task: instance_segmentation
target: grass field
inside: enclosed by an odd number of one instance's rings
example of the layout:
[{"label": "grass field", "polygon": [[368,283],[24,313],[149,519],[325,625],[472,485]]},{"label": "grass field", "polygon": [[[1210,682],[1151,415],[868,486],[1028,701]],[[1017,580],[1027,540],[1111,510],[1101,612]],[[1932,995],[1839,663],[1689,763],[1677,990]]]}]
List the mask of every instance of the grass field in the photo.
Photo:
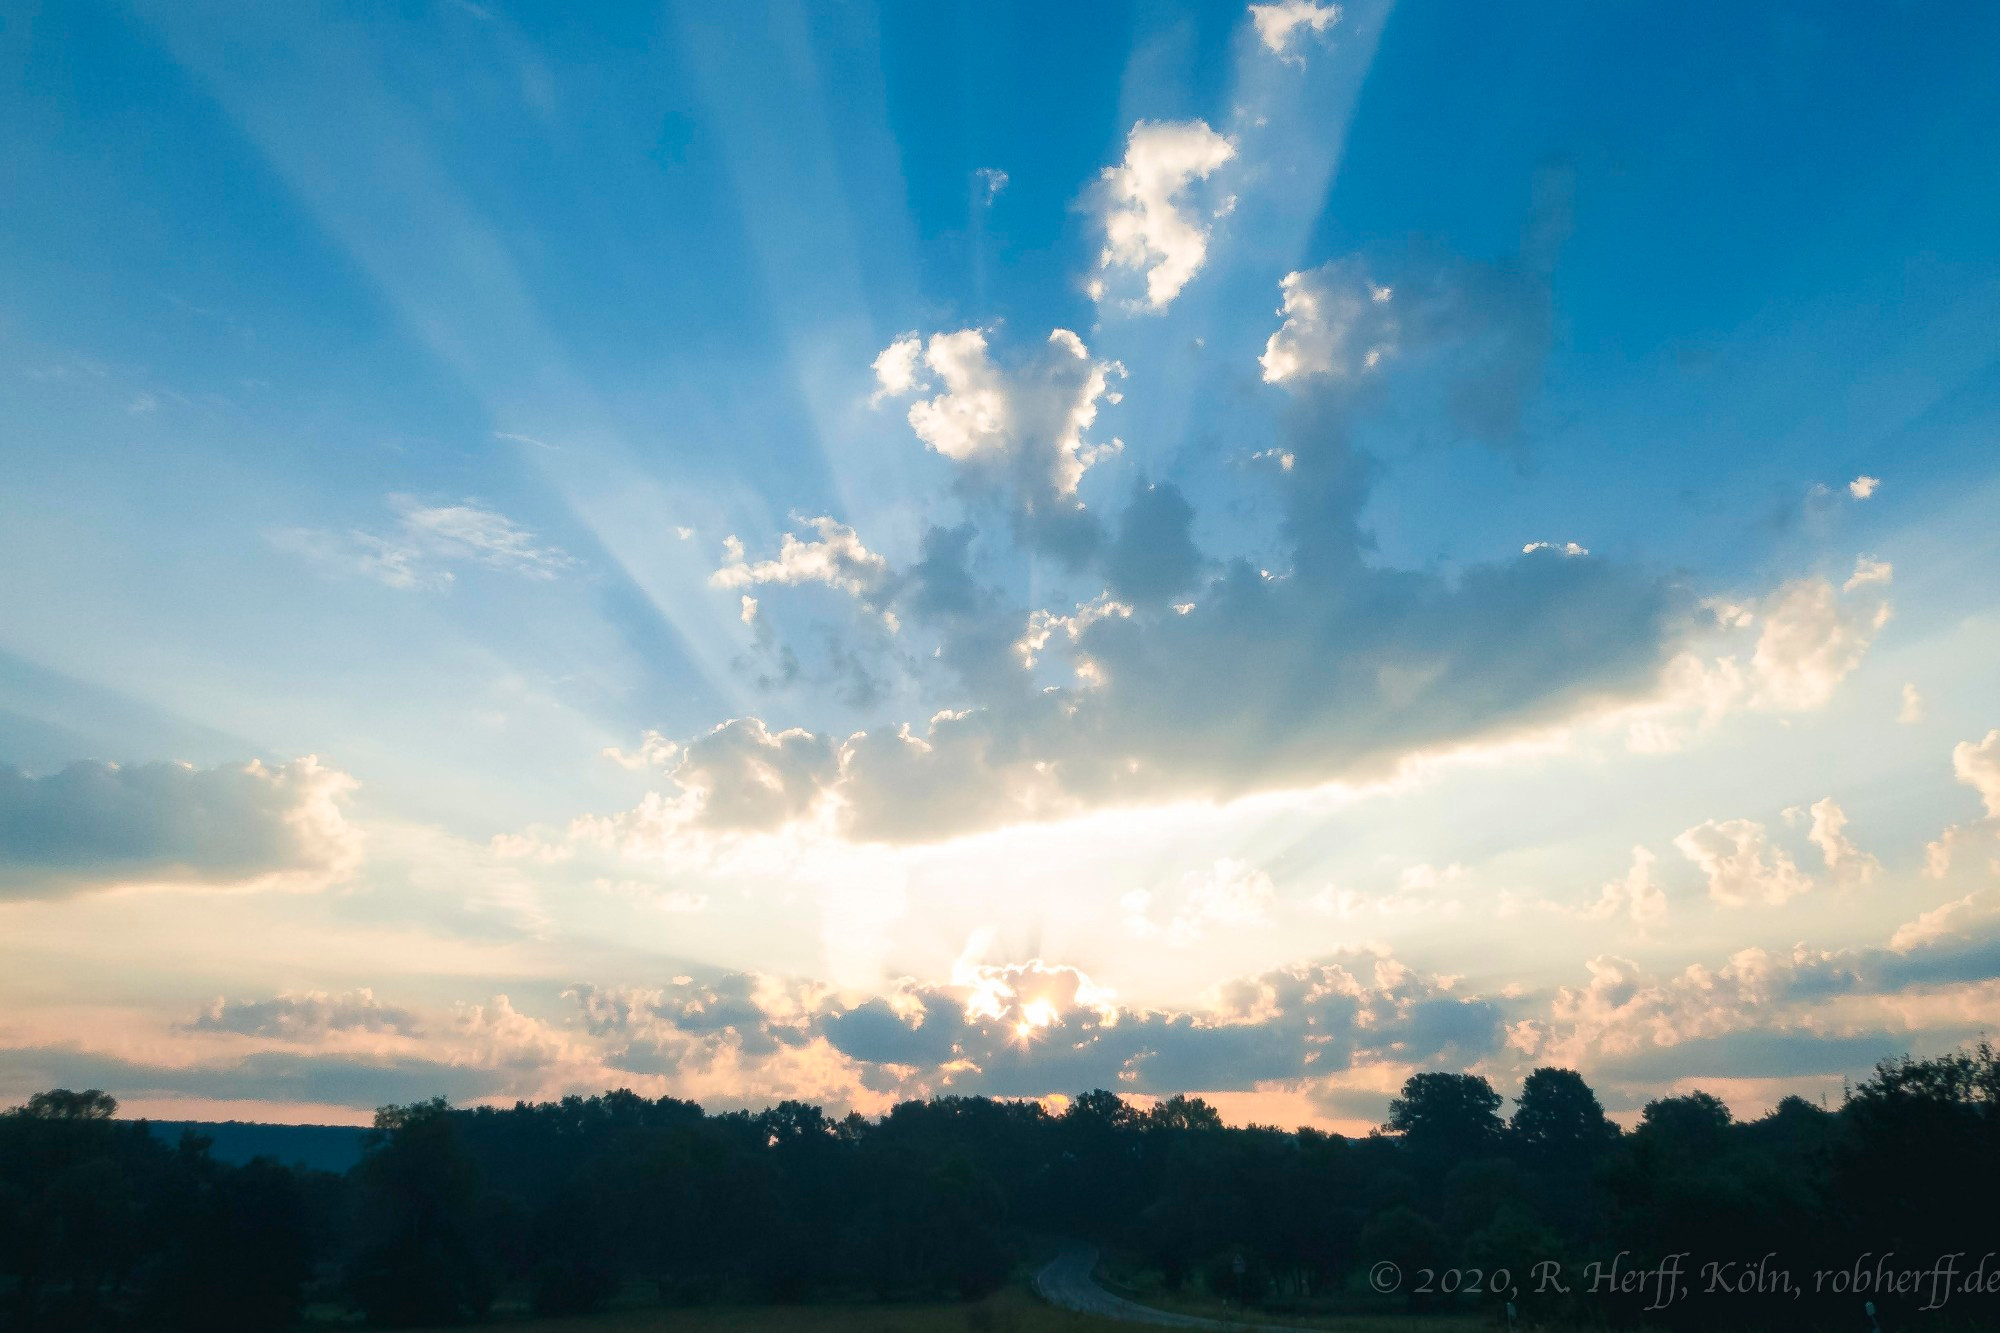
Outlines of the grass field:
[{"label": "grass field", "polygon": [[505,1329],[512,1333],[751,1333],[755,1330],[799,1330],[803,1333],[1119,1333],[1132,1333],[1134,1326],[1052,1309],[1025,1290],[1012,1286],[980,1302],[925,1304],[829,1304],[794,1306],[711,1306],[630,1310],[570,1318],[509,1320],[475,1327]]},{"label": "grass field", "polygon": [[[505,1319],[473,1327],[503,1329],[513,1333],[754,1333],[758,1330],[798,1330],[802,1333],[1132,1333],[1141,1326],[1053,1309],[1019,1286],[1011,1286],[977,1303],[719,1306],[637,1309],[568,1318]],[[1350,1316],[1316,1315],[1281,1321],[1346,1333],[1491,1333],[1491,1322],[1474,1317]],[[1162,1307],[1221,1318],[1238,1317],[1242,1313],[1184,1299]],[[1276,1316],[1262,1315],[1260,1321],[1279,1322]]]}]

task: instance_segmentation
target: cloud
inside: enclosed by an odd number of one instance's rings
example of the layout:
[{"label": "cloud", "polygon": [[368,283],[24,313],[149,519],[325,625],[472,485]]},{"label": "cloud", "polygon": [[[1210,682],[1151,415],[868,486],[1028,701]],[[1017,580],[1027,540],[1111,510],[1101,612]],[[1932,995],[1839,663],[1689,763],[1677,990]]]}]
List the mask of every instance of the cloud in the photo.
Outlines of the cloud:
[{"label": "cloud", "polygon": [[[2000,728],[1989,732],[1980,742],[1964,741],[1955,745],[1952,753],[1953,773],[1958,782],[1973,789],[1979,796],[1985,811],[1985,823],[2000,819]],[[1941,878],[1948,873],[1958,847],[1982,838],[1984,829],[1980,820],[1948,825],[1926,848],[1926,875],[1932,878]]]},{"label": "cloud", "polygon": [[1264,380],[1298,392],[1335,393],[1351,399],[1380,380],[1394,363],[1431,365],[1442,386],[1426,394],[1440,399],[1457,424],[1483,440],[1502,441],[1518,436],[1523,405],[1540,379],[1551,336],[1553,317],[1549,281],[1541,259],[1482,264],[1410,251],[1398,256],[1346,256],[1312,269],[1289,273],[1280,281],[1282,322],[1259,359]]},{"label": "cloud", "polygon": [[1631,865],[1624,878],[1605,883],[1598,900],[1580,913],[1585,919],[1601,920],[1623,916],[1640,926],[1655,924],[1666,915],[1666,897],[1654,874],[1657,857],[1644,846],[1634,846]]},{"label": "cloud", "polygon": [[1721,822],[1710,820],[1675,837],[1675,846],[1707,876],[1709,897],[1722,906],[1779,905],[1812,889],[1811,878],[1799,871],[1787,852],[1770,844],[1764,826],[1751,820],[1735,819]]},{"label": "cloud", "polygon": [[1897,722],[1906,725],[1920,724],[1924,719],[1926,714],[1924,698],[1914,683],[1906,682],[1902,687]]},{"label": "cloud", "polygon": [[275,1038],[297,1042],[315,1042],[334,1032],[388,1033],[405,1036],[419,1036],[422,1027],[413,1012],[380,1003],[369,988],[343,993],[309,992],[281,995],[271,1000],[231,1002],[220,997],[186,1027],[190,1030]]},{"label": "cloud", "polygon": [[1973,789],[1980,797],[1988,818],[2000,819],[2000,729],[1994,729],[1977,743],[1966,741],[1955,744],[1952,755],[1954,777],[1961,783]]},{"label": "cloud", "polygon": [[[1035,355],[1007,366],[993,359],[985,330],[965,329],[932,335],[923,345],[922,363],[941,385],[941,392],[913,403],[907,412],[911,429],[929,448],[959,465],[960,487],[969,494],[1001,498],[1020,541],[1078,563],[1094,549],[1100,536],[1094,519],[1076,497],[1077,486],[1088,467],[1123,447],[1119,440],[1096,444],[1087,438],[1102,404],[1120,401],[1110,382],[1124,373],[1119,363],[1094,359],[1076,333],[1056,328]],[[903,364],[901,348],[914,348],[914,334],[885,350],[875,363],[880,392],[897,396],[931,389]]]},{"label": "cloud", "polygon": [[1445,984],[1404,967],[1386,955],[1360,951],[1272,970],[1225,983],[1206,1008],[1187,1010],[1126,1009],[1077,969],[1043,963],[962,965],[948,986],[905,984],[894,997],[829,1012],[816,1027],[843,1054],[900,1073],[903,1094],[923,1088],[1006,1096],[1038,1096],[1099,1086],[1145,1094],[1252,1088],[1262,1083],[1326,1078],[1363,1061],[1474,1061],[1499,1048],[1500,1012],[1486,1001],[1452,995]]},{"label": "cloud", "polygon": [[759,718],[732,719],[689,743],[673,777],[697,804],[703,824],[724,829],[771,829],[806,814],[835,773],[836,761],[831,743],[800,728],[771,732]]},{"label": "cloud", "polygon": [[[1539,550],[1451,574],[1390,569],[1371,562],[1360,518],[1375,466],[1348,445],[1340,412],[1312,398],[1299,402],[1286,430],[1294,468],[1278,473],[1289,568],[1204,561],[1188,536],[1189,508],[1170,486],[1139,492],[1122,519],[1103,566],[1118,593],[1063,612],[1029,610],[973,575],[971,527],[930,530],[916,563],[889,576],[880,595],[917,642],[935,635],[935,661],[956,679],[957,696],[925,720],[812,738],[814,761],[794,777],[823,784],[817,796],[787,781],[753,786],[787,795],[761,803],[768,811],[831,812],[839,829],[858,840],[919,841],[1088,810],[1386,778],[1414,757],[1487,741],[1653,697],[1681,641],[1696,628],[1690,600],[1678,585],[1616,564]],[[679,797],[661,796],[626,819],[662,829],[697,810]]]},{"label": "cloud", "polygon": [[1395,349],[1398,328],[1392,287],[1374,285],[1352,261],[1335,261],[1312,271],[1288,273],[1281,281],[1283,324],[1269,339],[1260,360],[1265,382],[1280,383],[1316,375],[1348,380],[1374,369]]},{"label": "cloud", "polygon": [[651,767],[665,767],[671,763],[681,748],[657,730],[649,729],[643,734],[638,751],[629,753],[618,747],[606,747],[600,752],[603,757],[630,771],[638,771]]},{"label": "cloud", "polygon": [[981,202],[990,206],[1009,183],[1009,176],[1006,171],[995,168],[980,168],[973,173],[981,188]]},{"label": "cloud", "polygon": [[0,1050],[0,1085],[13,1097],[54,1086],[100,1087],[127,1103],[155,1097],[341,1106],[364,1110],[443,1095],[460,1102],[512,1092],[533,1094],[538,1088],[513,1082],[503,1072],[422,1056],[379,1056],[263,1050],[229,1062],[181,1064],[149,1063],[67,1044]]},{"label": "cloud", "polygon": [[1294,63],[1303,64],[1303,57],[1287,55],[1295,35],[1303,29],[1321,35],[1340,21],[1343,9],[1337,4],[1320,5],[1311,0],[1277,0],[1277,3],[1253,4],[1247,8],[1259,38],[1268,50]]},{"label": "cloud", "polygon": [[[1105,170],[1100,182],[1106,243],[1098,261],[1101,271],[1138,270],[1145,274],[1145,299],[1130,303],[1134,309],[1164,311],[1205,262],[1210,233],[1208,222],[1184,197],[1194,183],[1205,179],[1237,155],[1234,143],[1201,120],[1181,122],[1137,122],[1130,132],[1122,164]],[[1092,284],[1092,296],[1103,301],[1110,289],[1101,278]],[[1225,201],[1215,212],[1225,212],[1233,201]]]},{"label": "cloud", "polygon": [[910,333],[898,337],[877,356],[871,366],[877,380],[877,388],[871,396],[871,404],[878,404],[889,398],[904,396],[927,385],[920,375],[924,341],[918,334]]},{"label": "cloud", "polygon": [[824,516],[803,521],[818,535],[813,539],[802,539],[792,531],[782,535],[778,558],[752,563],[746,560],[742,542],[734,534],[724,539],[725,563],[710,576],[710,586],[722,589],[738,589],[765,584],[795,585],[816,582],[865,598],[879,587],[889,569],[886,559],[865,547],[854,529]]},{"label": "cloud", "polygon": [[539,544],[539,538],[498,512],[470,502],[428,507],[405,495],[391,495],[388,501],[399,517],[396,528],[386,534],[355,530],[342,535],[311,529],[285,529],[272,534],[273,544],[333,572],[362,575],[399,589],[444,589],[457,580],[453,566],[479,566],[545,582],[576,566],[576,559],[558,547]]},{"label": "cloud", "polygon": [[1980,890],[1922,913],[1911,921],[1900,926],[1891,937],[1889,947],[1896,952],[1904,953],[1969,934],[1973,928],[2000,923],[2000,891]]},{"label": "cloud", "polygon": [[1150,915],[1154,894],[1138,889],[1121,898],[1129,930],[1142,938],[1162,937],[1170,944],[1179,948],[1201,941],[1212,927],[1242,927],[1268,924],[1277,898],[1274,883],[1266,872],[1237,859],[1223,857],[1204,871],[1188,873],[1181,882],[1178,905],[1166,923],[1156,923]]},{"label": "cloud", "polygon": [[1873,880],[1881,868],[1879,861],[1872,855],[1861,850],[1844,833],[1849,818],[1832,797],[1826,797],[1810,806],[1811,824],[1807,837],[1821,852],[1826,866],[1842,884],[1865,884]]},{"label": "cloud", "polygon": [[1750,663],[1756,680],[1752,705],[1788,711],[1811,711],[1827,705],[1841,681],[1859,665],[1892,612],[1889,602],[1876,591],[1891,581],[1889,565],[1862,559],[1842,591],[1863,594],[1857,602],[1843,599],[1826,578],[1807,578],[1786,583],[1759,608],[1763,625]]},{"label": "cloud", "polygon": [[0,764],[0,897],[50,896],[122,883],[181,882],[217,886],[320,884],[348,872],[359,857],[359,834],[343,819],[341,804],[356,785],[353,779],[308,757],[273,767],[258,761],[205,769],[166,763],[127,766],[90,760],[38,778]]},{"label": "cloud", "polygon": [[1857,500],[1865,500],[1871,498],[1876,492],[1881,484],[1880,479],[1862,474],[1849,482],[1847,488],[1851,496]]}]

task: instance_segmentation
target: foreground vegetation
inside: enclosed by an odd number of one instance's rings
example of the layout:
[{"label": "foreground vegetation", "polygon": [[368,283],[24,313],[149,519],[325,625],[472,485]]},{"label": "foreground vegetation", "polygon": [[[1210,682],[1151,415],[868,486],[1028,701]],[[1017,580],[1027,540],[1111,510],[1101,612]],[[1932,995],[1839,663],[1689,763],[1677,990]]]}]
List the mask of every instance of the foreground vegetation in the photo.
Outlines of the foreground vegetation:
[{"label": "foreground vegetation", "polygon": [[[2000,1240],[2000,1057],[1985,1044],[1944,1058],[1885,1064],[1836,1111],[1791,1098],[1763,1120],[1737,1124],[1721,1102],[1701,1092],[1652,1102],[1635,1133],[1620,1133],[1575,1072],[1536,1070],[1505,1120],[1502,1098],[1478,1076],[1422,1073],[1405,1084],[1385,1133],[1354,1140],[1307,1130],[1229,1129],[1199,1100],[1174,1098],[1142,1111],[1103,1091],[1080,1095],[1059,1117],[1034,1104],[959,1097],[901,1104],[879,1120],[833,1119],[802,1103],[711,1116],[690,1103],[623,1093],[506,1109],[451,1109],[442,1100],[382,1110],[360,1163],[342,1176],[259,1161],[227,1166],[192,1134],[170,1146],[96,1092],[51,1091],[0,1117],[0,1327],[24,1330],[204,1329],[204,1333],[262,1333],[295,1327],[304,1315],[404,1327],[455,1325],[511,1308],[553,1318],[607,1310],[589,1328],[1088,1329],[1096,1322],[1040,1308],[1009,1282],[1042,1237],[1083,1237],[1107,1247],[1112,1275],[1148,1300],[1200,1312],[1264,1310],[1268,1319],[1352,1329],[1416,1312],[1446,1326],[1495,1325],[1510,1298],[1527,1327],[1866,1328],[1860,1287],[1704,1290],[1693,1269],[1770,1257],[1790,1273],[1847,1272],[1865,1256],[1895,1255],[1898,1271],[1956,1252],[1969,1270]],[[1869,1288],[1883,1328],[2000,1326],[2000,1259],[1989,1287],[1940,1302],[1922,1290]],[[1626,1274],[1684,1253],[1693,1288],[1664,1303],[1648,1288],[1590,1289],[1587,1265],[1621,1255]],[[1434,1277],[1469,1269],[1511,1275],[1503,1289]],[[617,1310],[634,1290],[672,1314]],[[1568,1290],[1533,1282],[1538,1265],[1555,1265]],[[1393,1291],[1370,1290],[1384,1262],[1401,1276]]]}]

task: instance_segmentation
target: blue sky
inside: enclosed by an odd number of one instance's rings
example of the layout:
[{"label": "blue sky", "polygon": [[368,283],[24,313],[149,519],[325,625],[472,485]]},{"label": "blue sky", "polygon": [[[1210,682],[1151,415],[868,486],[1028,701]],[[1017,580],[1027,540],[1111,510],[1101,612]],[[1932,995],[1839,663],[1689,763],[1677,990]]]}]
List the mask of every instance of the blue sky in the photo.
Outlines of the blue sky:
[{"label": "blue sky", "polygon": [[139,1108],[347,1120],[429,1078],[460,1097],[504,1097],[621,1083],[736,1105],[795,1093],[865,1108],[931,1091],[1205,1093],[1239,1116],[1360,1125],[1409,1068],[1473,1067],[1509,1087],[1534,1063],[1574,1063],[1627,1109],[1667,1086],[1710,1086],[1744,1110],[1831,1087],[1881,1054],[1949,1045],[2000,1012],[2000,661],[1998,136],[1995,15],[1854,7],[1400,7],[1264,6],[232,6],[69,3],[7,19],[0,40],[0,958],[0,1093],[93,1077]]}]

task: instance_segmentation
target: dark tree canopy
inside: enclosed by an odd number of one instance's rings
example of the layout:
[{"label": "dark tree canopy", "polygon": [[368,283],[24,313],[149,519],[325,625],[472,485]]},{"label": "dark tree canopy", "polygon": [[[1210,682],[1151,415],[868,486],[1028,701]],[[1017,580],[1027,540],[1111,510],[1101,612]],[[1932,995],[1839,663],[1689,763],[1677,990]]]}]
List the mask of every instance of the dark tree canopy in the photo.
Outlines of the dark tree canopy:
[{"label": "dark tree canopy", "polygon": [[[501,1300],[551,1316],[587,1312],[638,1293],[661,1303],[981,1298],[1058,1237],[1087,1239],[1163,1282],[1254,1307],[1324,1298],[1364,1312],[1430,1306],[1499,1326],[1490,1293],[1370,1294],[1371,1265],[1528,1270],[1547,1259],[1579,1267],[1624,1249],[1639,1265],[1675,1253],[1738,1258],[1778,1250],[1800,1272],[1851,1262],[1854,1255],[2000,1251],[2000,1056],[1986,1044],[1942,1056],[1886,1062],[1836,1110],[1789,1097],[1762,1118],[1738,1123],[1722,1100],[1702,1091],[1655,1100],[1623,1135],[1578,1072],[1544,1067],[1528,1076],[1504,1125],[1501,1095],[1482,1077],[1442,1071],[1414,1074],[1391,1104],[1387,1136],[1226,1126],[1212,1105],[1185,1095],[1138,1105],[1102,1088],[1079,1095],[1057,1116],[1035,1102],[952,1096],[901,1103],[876,1120],[795,1101],[711,1115],[690,1102],[620,1092],[508,1107],[453,1108],[440,1099],[381,1109],[359,1162],[341,1176],[263,1160],[224,1165],[197,1133],[172,1142],[117,1113],[105,1092],[53,1090],[0,1117],[0,1328],[28,1333],[285,1333],[309,1302],[383,1327],[480,1320]],[[1519,1294],[1520,1326],[1772,1330],[1855,1327],[1852,1295],[1693,1297],[1664,1315],[1636,1295]],[[1916,1298],[1875,1294],[1883,1329],[1919,1326]],[[2000,1327],[1995,1307],[1964,1305],[1958,1327]]]},{"label": "dark tree canopy", "polygon": [[1550,1165],[1579,1166],[1586,1164],[1618,1138],[1618,1131],[1606,1116],[1598,1099],[1577,1071],[1544,1066],[1533,1071],[1525,1081],[1509,1124],[1510,1135],[1524,1150]]},{"label": "dark tree canopy", "polygon": [[1477,1155],[1499,1146],[1503,1125],[1497,1113],[1504,1100],[1485,1078],[1477,1075],[1431,1072],[1414,1075],[1405,1084],[1400,1095],[1391,1101],[1388,1128],[1401,1136],[1410,1147],[1421,1152],[1461,1158]]}]

